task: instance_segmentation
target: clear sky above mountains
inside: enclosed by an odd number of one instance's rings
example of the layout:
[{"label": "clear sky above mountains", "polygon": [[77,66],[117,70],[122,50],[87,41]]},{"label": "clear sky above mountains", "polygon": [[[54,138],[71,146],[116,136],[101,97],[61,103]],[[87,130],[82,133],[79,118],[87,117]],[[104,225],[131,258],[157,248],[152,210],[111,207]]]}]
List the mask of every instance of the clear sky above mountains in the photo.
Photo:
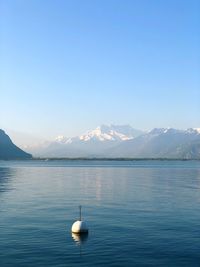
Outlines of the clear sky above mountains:
[{"label": "clear sky above mountains", "polygon": [[0,0],[0,59],[0,128],[5,128],[51,137],[62,133],[67,136],[76,135],[103,123],[108,124],[131,124],[134,128],[145,129],[150,129],[154,127],[170,127],[179,128],[200,127],[200,20],[199,16],[200,4],[199,0],[171,0],[167,1],[157,0],[133,0],[129,1],[109,0],[88,1],[42,0]]}]

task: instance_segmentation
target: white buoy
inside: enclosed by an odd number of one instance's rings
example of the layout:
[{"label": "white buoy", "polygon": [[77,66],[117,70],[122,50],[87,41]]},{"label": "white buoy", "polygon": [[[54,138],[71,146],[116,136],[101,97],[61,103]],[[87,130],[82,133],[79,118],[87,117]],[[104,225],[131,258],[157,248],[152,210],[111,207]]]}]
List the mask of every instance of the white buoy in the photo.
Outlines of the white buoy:
[{"label": "white buoy", "polygon": [[79,220],[75,221],[73,224],[71,229],[72,233],[79,234],[84,233],[88,233],[88,228],[86,222],[85,223],[82,219],[81,212],[81,208],[83,207],[79,206],[80,212],[80,216]]}]

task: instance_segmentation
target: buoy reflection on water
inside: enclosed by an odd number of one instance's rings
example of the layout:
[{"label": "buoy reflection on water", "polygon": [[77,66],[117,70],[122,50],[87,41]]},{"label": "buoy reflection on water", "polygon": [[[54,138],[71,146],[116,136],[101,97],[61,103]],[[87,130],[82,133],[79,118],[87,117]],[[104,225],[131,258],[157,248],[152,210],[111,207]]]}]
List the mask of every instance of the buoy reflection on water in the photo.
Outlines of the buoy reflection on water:
[{"label": "buoy reflection on water", "polygon": [[80,235],[81,234],[72,233],[72,237],[75,242],[79,245],[81,245],[87,242],[88,237],[88,233],[83,233]]}]

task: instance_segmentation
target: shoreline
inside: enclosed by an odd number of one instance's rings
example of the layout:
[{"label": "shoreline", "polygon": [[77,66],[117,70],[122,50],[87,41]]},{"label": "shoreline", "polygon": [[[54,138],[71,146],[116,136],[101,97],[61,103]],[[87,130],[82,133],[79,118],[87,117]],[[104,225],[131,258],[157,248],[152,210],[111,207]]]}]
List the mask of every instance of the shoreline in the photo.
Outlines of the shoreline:
[{"label": "shoreline", "polygon": [[200,158],[194,159],[176,158],[94,158],[85,158],[87,157],[81,158],[63,158],[65,157],[58,158],[40,157],[32,157],[34,158],[26,159],[18,159],[0,159],[0,161],[34,161],[38,160],[45,161],[83,161],[200,161]]}]

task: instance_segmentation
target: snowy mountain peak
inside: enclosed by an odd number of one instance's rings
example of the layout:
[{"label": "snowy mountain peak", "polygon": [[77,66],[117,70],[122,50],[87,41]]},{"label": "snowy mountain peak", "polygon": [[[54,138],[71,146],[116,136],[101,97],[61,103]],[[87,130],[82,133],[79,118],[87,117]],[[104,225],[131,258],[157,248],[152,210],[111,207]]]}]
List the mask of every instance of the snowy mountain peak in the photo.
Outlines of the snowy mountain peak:
[{"label": "snowy mountain peak", "polygon": [[66,142],[66,137],[62,135],[60,135],[56,137],[55,140],[57,142],[61,142],[62,143]]},{"label": "snowy mountain peak", "polygon": [[200,128],[190,128],[186,130],[187,133],[198,134],[200,134]]},{"label": "snowy mountain peak", "polygon": [[200,128],[192,128],[195,130],[200,134]]},{"label": "snowy mountain peak", "polygon": [[189,128],[186,130],[182,130],[171,128],[155,128],[153,129],[147,133],[153,135],[157,136],[155,135],[168,134],[175,134],[182,133],[189,134],[193,134],[197,135],[200,134],[200,128]]},{"label": "snowy mountain peak", "polygon": [[92,139],[95,139],[100,141],[113,140],[113,138],[109,133],[109,131],[107,127],[105,126],[100,126],[95,129],[90,131],[89,131],[86,133],[80,136],[80,140],[88,142],[86,141],[88,141]]},{"label": "snowy mountain peak", "polygon": [[171,128],[155,128],[150,131],[149,130],[149,134],[156,135],[167,133]]},{"label": "snowy mountain peak", "polygon": [[120,125],[122,126],[113,125],[107,126],[109,125],[100,125],[102,126],[98,126],[96,129],[89,131],[85,134],[80,136],[80,140],[81,140],[86,142],[90,140],[103,141],[123,141],[132,139],[142,133],[138,130],[134,130],[131,126],[127,125]]},{"label": "snowy mountain peak", "polygon": [[84,134],[77,137],[69,138],[64,137],[66,136],[60,135],[56,137],[55,142],[63,144],[70,144],[76,142],[101,141],[99,142],[110,141],[123,141],[132,139],[138,136],[143,133],[142,131],[133,129],[131,126],[127,125],[103,125],[99,126],[93,130],[89,131]]}]

